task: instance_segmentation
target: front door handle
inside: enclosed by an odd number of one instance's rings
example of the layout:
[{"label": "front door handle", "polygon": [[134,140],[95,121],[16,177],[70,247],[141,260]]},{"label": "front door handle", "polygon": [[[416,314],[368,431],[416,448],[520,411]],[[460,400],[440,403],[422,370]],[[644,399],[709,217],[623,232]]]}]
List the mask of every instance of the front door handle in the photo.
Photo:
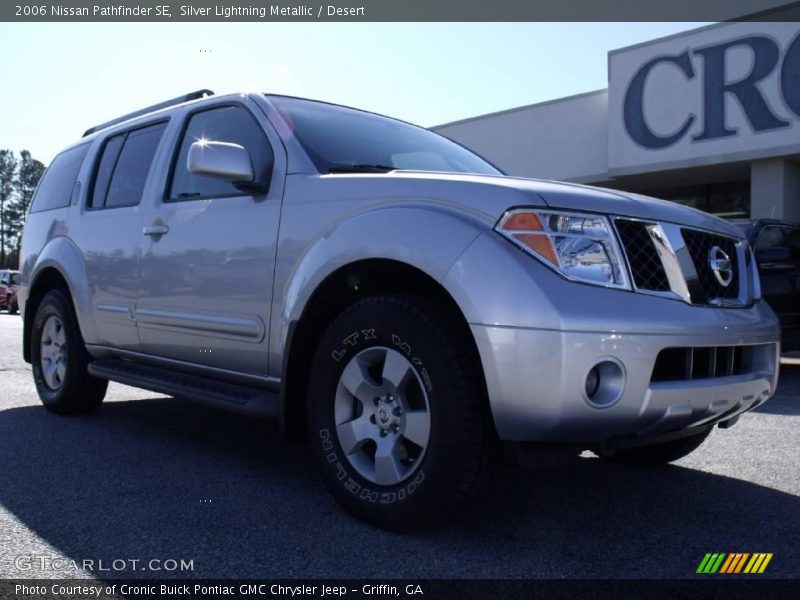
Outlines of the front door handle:
[{"label": "front door handle", "polygon": [[143,234],[147,236],[161,236],[169,232],[169,226],[161,224],[154,225],[143,227]]}]

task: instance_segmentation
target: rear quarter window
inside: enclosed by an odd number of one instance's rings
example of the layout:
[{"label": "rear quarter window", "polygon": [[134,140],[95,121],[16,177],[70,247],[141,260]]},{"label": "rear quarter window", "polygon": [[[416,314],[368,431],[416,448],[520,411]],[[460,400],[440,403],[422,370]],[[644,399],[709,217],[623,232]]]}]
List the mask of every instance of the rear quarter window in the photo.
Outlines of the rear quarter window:
[{"label": "rear quarter window", "polygon": [[38,186],[33,199],[30,212],[40,212],[69,206],[78,173],[89,148],[89,144],[85,144],[68,150],[57,155],[44,174]]}]

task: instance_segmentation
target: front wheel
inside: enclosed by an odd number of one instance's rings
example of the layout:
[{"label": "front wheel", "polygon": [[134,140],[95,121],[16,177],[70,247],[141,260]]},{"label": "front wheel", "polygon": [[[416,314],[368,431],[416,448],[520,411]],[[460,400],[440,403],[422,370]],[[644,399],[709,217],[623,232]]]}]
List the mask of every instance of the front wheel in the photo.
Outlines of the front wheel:
[{"label": "front wheel", "polygon": [[377,296],[363,300],[345,310],[329,327],[321,339],[312,365],[308,399],[313,448],[326,483],[338,501],[358,518],[391,531],[430,530],[468,512],[487,494],[493,477],[497,444],[488,412],[481,367],[468,332],[442,305],[418,298],[399,296]]},{"label": "front wheel", "polygon": [[89,375],[87,368],[90,358],[87,352],[72,308],[64,293],[60,290],[52,290],[45,295],[37,309],[32,328],[31,351],[33,376],[39,396],[46,409],[58,414],[79,414],[91,412],[99,407],[105,395],[108,382]]},{"label": "front wheel", "polygon": [[8,313],[11,315],[15,315],[18,311],[18,307],[16,301],[10,295],[7,299],[7,305]]},{"label": "front wheel", "polygon": [[703,443],[710,433],[710,429],[700,434],[654,445],[616,451],[614,454],[604,457],[607,461],[634,466],[649,467],[667,464],[686,456],[695,450]]}]

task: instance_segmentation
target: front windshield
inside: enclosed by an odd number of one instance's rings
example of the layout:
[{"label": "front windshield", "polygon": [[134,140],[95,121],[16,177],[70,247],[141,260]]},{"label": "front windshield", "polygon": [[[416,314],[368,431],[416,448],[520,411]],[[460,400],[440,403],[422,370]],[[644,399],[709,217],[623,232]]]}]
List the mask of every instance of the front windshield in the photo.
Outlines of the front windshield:
[{"label": "front windshield", "polygon": [[268,96],[300,144],[321,173],[338,172],[358,169],[381,171],[399,169],[497,175],[502,173],[477,155],[457,144],[428,130],[396,120],[357,110],[308,100],[279,96]]}]

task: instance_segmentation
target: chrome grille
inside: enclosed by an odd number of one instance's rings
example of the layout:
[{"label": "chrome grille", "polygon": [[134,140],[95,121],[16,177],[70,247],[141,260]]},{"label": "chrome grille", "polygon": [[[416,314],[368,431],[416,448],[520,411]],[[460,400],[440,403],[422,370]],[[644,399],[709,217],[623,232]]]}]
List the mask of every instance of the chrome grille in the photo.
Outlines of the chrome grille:
[{"label": "chrome grille", "polygon": [[655,224],[645,222],[619,219],[616,223],[618,234],[627,255],[633,281],[637,288],[641,290],[664,291],[670,291],[670,285],[660,257],[646,226]]},{"label": "chrome grille", "polygon": [[[679,226],[674,224],[619,217],[612,219],[622,246],[636,291],[644,293],[679,299],[693,305],[746,306],[752,302],[756,276],[752,262],[752,256],[744,241],[702,230]],[[711,262],[713,257],[717,261],[713,268]],[[723,264],[728,268],[719,268]],[[728,285],[723,284],[729,278]]]},{"label": "chrome grille", "polygon": [[[697,288],[697,301],[705,303],[714,298],[737,298],[739,294],[738,265],[736,247],[733,239],[704,232],[683,228],[681,232],[694,265],[700,284]],[[709,264],[709,253],[715,246],[720,248],[732,261],[733,278],[728,286],[722,285],[715,276]]]}]

